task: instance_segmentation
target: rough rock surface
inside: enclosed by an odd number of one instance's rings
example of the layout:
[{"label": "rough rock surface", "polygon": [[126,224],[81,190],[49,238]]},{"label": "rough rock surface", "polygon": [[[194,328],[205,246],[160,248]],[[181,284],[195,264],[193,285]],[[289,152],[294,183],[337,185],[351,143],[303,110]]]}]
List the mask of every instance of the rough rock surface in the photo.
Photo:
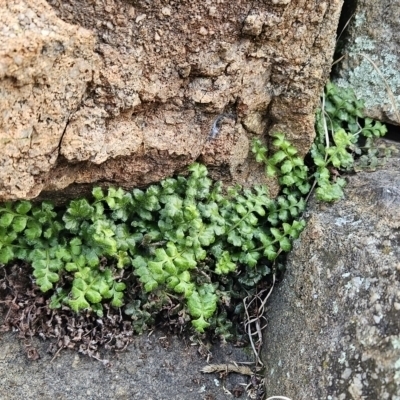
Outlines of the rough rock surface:
[{"label": "rough rock surface", "polygon": [[342,51],[345,57],[337,70],[338,74],[337,81],[339,86],[353,88],[358,96],[366,101],[366,115],[372,118],[398,125],[400,125],[400,57],[398,50],[400,46],[400,2],[389,0],[359,0],[351,3],[356,5],[347,14],[348,19],[354,13],[347,30],[344,49]]},{"label": "rough rock surface", "polygon": [[284,395],[297,400],[321,399],[338,400],[374,400],[379,399],[400,400],[400,225],[400,156],[396,157],[382,170],[369,173],[360,173],[349,178],[345,199],[331,205],[311,203],[308,213],[308,224],[289,257],[286,274],[281,285],[275,292],[269,306],[268,317],[269,323],[264,338],[264,360],[267,368],[266,377],[267,396]]},{"label": "rough rock surface", "polygon": [[[79,193],[79,184],[98,182],[128,187],[145,185],[177,172],[196,159],[207,163],[217,178],[249,184],[268,182],[260,169],[248,155],[250,138],[274,131],[284,131],[304,155],[307,151],[314,137],[313,120],[320,93],[330,70],[336,28],[342,1],[276,0],[271,2],[235,1],[144,1],[110,0],[99,2],[84,0],[49,1],[5,0],[0,5],[0,138],[1,144],[0,199],[33,198],[43,191],[56,191],[67,187]],[[216,117],[224,113],[233,114],[220,121],[219,134],[215,140],[207,140]],[[272,194],[277,187],[270,182]]]},{"label": "rough rock surface", "polygon": [[59,157],[62,137],[71,115],[77,111],[98,67],[98,57],[94,52],[95,38],[91,32],[81,27],[65,23],[56,16],[44,1],[32,2],[29,6],[22,2],[5,1],[0,4],[0,157],[0,198],[32,197],[40,193],[43,176],[55,165]]},{"label": "rough rock surface", "polygon": [[[145,336],[137,337],[124,353],[104,353],[103,358],[109,361],[108,365],[72,351],[63,351],[53,361],[51,356],[45,352],[50,344],[36,340],[24,344],[11,334],[0,335],[0,400],[46,400],[50,399],[65,400],[123,400],[127,399],[154,400],[218,400],[233,399],[232,395],[225,392],[224,387],[231,392],[241,393],[242,384],[248,383],[248,377],[232,373],[223,379],[217,374],[204,374],[199,371],[207,365],[206,360],[197,353],[198,347],[177,338],[157,333],[149,337]],[[213,356],[209,361],[215,363],[228,363],[234,361],[248,361],[249,356],[241,349],[231,347],[223,348],[214,345]],[[25,358],[25,345],[38,347],[41,358],[35,361]],[[240,398],[245,399],[247,395],[243,394]]]}]

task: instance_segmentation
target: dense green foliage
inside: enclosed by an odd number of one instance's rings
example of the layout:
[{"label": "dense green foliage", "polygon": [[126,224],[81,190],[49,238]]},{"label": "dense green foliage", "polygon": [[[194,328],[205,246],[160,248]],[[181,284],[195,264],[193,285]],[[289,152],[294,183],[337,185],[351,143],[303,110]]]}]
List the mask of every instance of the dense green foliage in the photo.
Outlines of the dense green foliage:
[{"label": "dense green foliage", "polygon": [[282,193],[287,196],[292,198],[296,196],[300,197],[306,195],[310,190],[309,175],[308,168],[304,163],[303,159],[299,156],[296,148],[286,139],[284,134],[276,132],[273,136],[272,146],[278,150],[270,156],[267,155],[267,148],[258,140],[253,140],[252,151],[256,157],[256,161],[260,162],[265,164],[265,173],[270,176],[278,176],[280,184],[282,188]]},{"label": "dense green foliage", "polygon": [[297,238],[305,222],[293,221],[305,207],[304,201],[290,196],[270,200],[266,187],[256,187],[252,190],[233,187],[223,194],[221,184],[214,184],[207,176],[206,166],[194,164],[189,167],[189,177],[169,178],[144,190],[135,189],[131,192],[109,188],[107,194],[100,188],[93,188],[93,200],[81,199],[72,201],[65,210],[56,210],[50,203],[44,202],[37,206],[26,201],[4,204],[0,209],[0,262],[5,264],[15,259],[25,260],[32,264],[36,283],[43,292],[55,290],[52,302],[53,308],[64,304],[76,311],[91,308],[101,314],[103,301],[108,300],[116,307],[122,306],[125,283],[121,282],[121,270],[132,268],[142,291],[149,293],[163,292],[165,296],[175,296],[183,303],[197,331],[203,332],[221,301],[222,278],[240,272],[242,285],[252,287],[269,269],[265,267],[275,260],[280,252],[290,250],[292,239]]},{"label": "dense green foliage", "polygon": [[[242,310],[240,300],[232,310],[232,299],[241,299],[256,292],[258,283],[271,272],[279,255],[290,250],[293,239],[297,238],[306,224],[300,217],[305,207],[305,199],[315,179],[317,198],[331,202],[341,197],[345,179],[332,174],[333,170],[349,170],[353,165],[355,156],[360,155],[359,135],[366,137],[365,147],[371,152],[373,138],[382,136],[386,130],[384,126],[369,119],[362,120],[362,102],[358,101],[351,92],[338,91],[334,85],[328,83],[324,98],[324,108],[317,113],[317,139],[311,150],[312,162],[308,167],[282,133],[275,134],[272,143],[273,154],[268,154],[267,148],[258,140],[253,141],[252,149],[257,161],[265,164],[266,174],[278,177],[283,192],[275,199],[270,198],[266,187],[258,186],[251,189],[244,189],[238,186],[223,190],[221,183],[213,183],[207,175],[206,167],[197,163],[190,166],[188,175],[169,178],[144,190],[135,189],[130,192],[110,187],[105,193],[99,186],[93,189],[92,198],[72,200],[66,208],[55,208],[49,201],[38,204],[22,201],[0,205],[0,263],[5,264],[17,259],[27,261],[32,265],[34,278],[42,291],[51,293],[51,308],[66,306],[77,312],[90,308],[101,316],[105,301],[115,307],[124,307],[125,313],[131,316],[135,330],[140,332],[154,321],[154,315],[162,309],[168,309],[168,315],[177,314],[184,323],[190,320],[196,331],[203,332],[207,328],[213,328],[218,335],[229,337],[232,324],[227,317],[227,312],[239,314]],[[367,166],[372,156],[368,153]]]}]

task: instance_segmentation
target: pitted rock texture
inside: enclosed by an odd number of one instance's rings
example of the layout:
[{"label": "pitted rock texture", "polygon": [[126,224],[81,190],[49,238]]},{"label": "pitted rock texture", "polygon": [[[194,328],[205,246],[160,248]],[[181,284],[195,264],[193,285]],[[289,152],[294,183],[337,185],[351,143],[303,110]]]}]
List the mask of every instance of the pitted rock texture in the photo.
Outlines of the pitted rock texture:
[{"label": "pitted rock texture", "polygon": [[[55,357],[48,352],[50,343],[34,338],[24,343],[11,333],[0,333],[0,379],[1,383],[0,400],[117,400],[231,400],[235,398],[232,394],[243,393],[250,379],[246,376],[233,373],[222,376],[218,374],[204,374],[200,372],[207,364],[206,357],[200,356],[199,347],[184,339],[156,331],[151,335],[135,336],[131,344],[123,351],[117,353],[105,350],[99,355],[103,362],[69,350],[62,351]],[[230,345],[225,346],[215,345],[210,349],[210,363],[251,362],[250,351]],[[29,359],[26,354],[33,349],[39,352],[40,358],[34,361]],[[245,392],[239,398],[245,400],[247,396]]]},{"label": "pitted rock texture", "polygon": [[269,323],[264,336],[263,358],[266,365],[266,383],[267,397],[278,394],[297,400],[321,399],[338,400],[372,400],[379,399],[400,400],[400,277],[400,159],[398,155],[382,170],[369,173],[361,173],[350,177],[345,199],[331,205],[312,203],[308,212],[308,224],[289,257],[286,274],[281,284],[273,295],[267,313]]},{"label": "pitted rock texture", "polygon": [[398,50],[400,46],[400,2],[389,0],[358,0],[349,4],[356,4],[346,15],[349,20],[348,28],[344,35],[345,43],[341,53],[345,56],[336,70],[337,74],[336,80],[339,86],[353,88],[358,96],[366,101],[365,115],[376,119],[400,126],[400,56]]},{"label": "pitted rock texture", "polygon": [[[266,137],[269,132],[284,131],[304,156],[314,137],[314,114],[324,84],[329,74],[335,40],[335,34],[342,0],[318,1],[313,0],[260,2],[248,1],[145,1],[109,0],[100,3],[86,0],[47,1],[7,0],[0,5],[0,97],[0,139],[3,147],[0,177],[0,200],[35,197],[42,192],[68,191],[79,192],[79,185],[97,182],[129,188],[148,184],[180,171],[195,159],[210,165],[214,178],[249,185],[260,183],[269,184],[272,196],[278,189],[276,182],[266,178],[248,153],[252,137]],[[212,124],[223,112],[235,116],[221,121],[217,138],[208,140]]]},{"label": "pitted rock texture", "polygon": [[43,1],[31,2],[29,6],[23,2],[6,1],[0,4],[0,183],[0,199],[33,197],[38,194],[43,186],[42,180],[56,163],[59,156],[62,137],[71,116],[79,109],[89,85],[98,69],[99,56],[94,53],[95,37],[91,32],[77,25],[68,24],[57,18],[49,5]]}]

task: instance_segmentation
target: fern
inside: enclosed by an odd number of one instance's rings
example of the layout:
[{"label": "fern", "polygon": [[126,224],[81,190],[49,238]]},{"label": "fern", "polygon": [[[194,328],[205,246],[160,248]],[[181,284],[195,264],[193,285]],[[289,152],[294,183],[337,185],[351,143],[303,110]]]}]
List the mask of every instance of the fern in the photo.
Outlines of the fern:
[{"label": "fern", "polygon": [[[373,169],[382,164],[384,160],[396,149],[382,145],[378,149],[374,140],[383,136],[388,131],[382,123],[363,117],[364,103],[356,98],[353,91],[341,89],[330,82],[326,86],[322,101],[323,107],[316,113],[316,139],[310,151],[312,159],[311,172],[298,155],[296,150],[281,132],[273,135],[272,147],[276,151],[268,155],[268,148],[258,140],[253,140],[252,149],[257,161],[265,164],[266,175],[278,177],[284,195],[298,200],[310,191],[310,183],[314,180],[316,184],[316,195],[319,200],[331,202],[341,198],[346,181],[340,176],[340,171],[367,169]],[[276,215],[270,215],[270,221],[273,225],[277,225],[279,221]],[[287,215],[284,211],[279,215],[283,217]]]},{"label": "fern", "polygon": [[[345,90],[340,88],[328,81],[322,99],[323,107],[316,113],[316,126],[317,138],[311,150],[315,170],[313,177],[317,182],[316,195],[319,200],[326,201],[334,201],[340,199],[343,195],[343,189],[346,184],[344,179],[337,176],[339,171],[360,170],[358,159],[362,161],[363,168],[368,169],[376,167],[379,163],[375,150],[375,140],[385,135],[387,131],[386,127],[382,123],[363,117],[364,102],[356,98],[354,93],[351,89]],[[387,147],[386,158],[395,149]],[[333,177],[332,171],[337,172]]]},{"label": "fern", "polygon": [[[122,189],[94,187],[91,198],[73,200],[63,209],[56,209],[49,201],[37,205],[27,201],[0,204],[0,263],[5,264],[17,259],[24,260],[32,265],[34,279],[41,290],[51,295],[50,307],[68,307],[77,312],[87,309],[102,315],[104,302],[114,307],[123,307],[126,300],[125,313],[131,317],[135,331],[141,332],[154,322],[154,314],[175,302],[182,321],[191,321],[195,330],[200,333],[212,328],[225,339],[231,336],[232,323],[227,320],[227,311],[233,300],[238,302],[234,313],[243,312],[240,299],[256,291],[257,285],[275,270],[279,255],[288,251],[305,226],[301,216],[306,204],[304,197],[309,192],[313,179],[317,182],[316,194],[319,199],[330,201],[341,198],[345,182],[342,177],[332,177],[332,170],[348,170],[353,167],[355,158],[360,157],[364,166],[371,161],[373,139],[385,134],[385,127],[368,119],[362,120],[362,103],[352,95],[340,92],[330,83],[325,91],[325,110],[318,113],[316,121],[317,139],[311,150],[313,165],[307,166],[293,145],[279,132],[273,136],[270,150],[258,139],[251,144],[256,160],[264,164],[266,174],[277,178],[282,188],[280,195],[272,200],[265,186],[244,189],[239,186],[223,189],[222,184],[212,182],[204,165],[195,163],[188,167],[188,175],[168,178],[143,190],[138,188],[128,191]],[[364,134],[367,150],[363,156],[359,143],[359,134]],[[127,275],[132,290],[127,291]]]},{"label": "fern", "polygon": [[[196,330],[201,333],[208,327],[215,312],[222,304],[211,283],[218,275],[222,281],[229,275],[231,280],[242,268],[241,278],[246,280],[246,274],[257,280],[252,270],[259,271],[258,264],[273,261],[281,252],[290,250],[292,240],[303,225],[288,229],[289,223],[278,228],[278,221],[291,221],[305,206],[294,197],[270,199],[267,188],[260,186],[253,189],[229,188],[227,194],[223,194],[221,184],[210,181],[205,165],[192,164],[187,177],[170,178],[145,190],[135,189],[131,192],[110,188],[106,193],[100,188],[93,188],[93,199],[80,199],[71,201],[65,210],[57,210],[49,203],[43,203],[38,207],[28,202],[6,203],[0,209],[0,261],[5,264],[16,258],[27,260],[32,264],[36,284],[45,292],[53,291],[51,307],[67,306],[77,312],[90,308],[101,316],[103,303],[107,301],[117,308],[123,305],[126,286],[118,271],[131,269],[144,294],[160,293],[180,299]],[[130,310],[131,315],[140,319],[148,314],[143,311],[138,314]],[[205,261],[208,268],[201,272]],[[208,282],[202,282],[206,275]]]}]

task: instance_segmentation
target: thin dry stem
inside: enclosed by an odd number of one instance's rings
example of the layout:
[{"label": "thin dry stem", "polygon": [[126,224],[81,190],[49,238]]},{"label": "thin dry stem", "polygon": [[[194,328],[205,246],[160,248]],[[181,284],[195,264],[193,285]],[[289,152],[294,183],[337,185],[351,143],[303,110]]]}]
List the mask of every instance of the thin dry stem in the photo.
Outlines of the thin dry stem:
[{"label": "thin dry stem", "polygon": [[[245,330],[248,335],[252,349],[256,358],[256,363],[264,366],[260,358],[259,353],[263,342],[262,337],[262,330],[267,325],[261,326],[260,322],[264,317],[266,303],[271,294],[273,290],[275,285],[276,276],[277,275],[273,274],[273,280],[272,285],[264,299],[263,300],[261,296],[266,290],[261,291],[260,293],[254,296],[247,296],[243,301],[245,312],[246,317],[244,322]],[[257,308],[255,316],[250,316],[249,309],[251,305],[255,300],[260,301],[261,305]],[[257,335],[258,340],[254,343],[253,335]]]},{"label": "thin dry stem", "polygon": [[211,364],[201,369],[201,372],[206,373],[224,372],[228,373],[232,372],[244,375],[247,375],[252,376],[254,373],[250,367],[246,366],[237,365],[237,363],[231,363],[227,364]]},{"label": "thin dry stem", "polygon": [[347,21],[345,25],[342,30],[338,36],[336,40],[336,46],[341,36],[344,32],[349,24],[351,20],[355,15],[355,13],[353,13]]},{"label": "thin dry stem", "polygon": [[335,60],[331,65],[332,68],[335,64],[336,64],[340,62],[344,57],[345,59],[345,55],[342,55],[339,59]]},{"label": "thin dry stem", "polygon": [[[323,120],[323,124],[324,128],[326,145],[326,149],[328,149],[330,145],[329,140],[329,135],[324,109],[325,111],[325,94],[323,91],[322,96],[322,110],[321,115]],[[327,160],[328,154],[326,151],[325,156],[325,161]]]}]

